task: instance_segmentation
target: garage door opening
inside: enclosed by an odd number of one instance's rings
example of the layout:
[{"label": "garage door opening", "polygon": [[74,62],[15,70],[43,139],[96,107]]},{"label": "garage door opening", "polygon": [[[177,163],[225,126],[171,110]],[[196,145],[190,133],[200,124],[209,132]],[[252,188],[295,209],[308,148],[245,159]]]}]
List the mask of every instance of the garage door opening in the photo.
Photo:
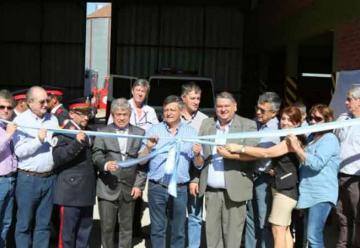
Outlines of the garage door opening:
[{"label": "garage door opening", "polygon": [[309,107],[318,103],[329,104],[330,102],[334,85],[332,76],[333,56],[333,50],[334,36],[333,32],[330,31],[323,34],[308,38],[301,43],[299,47],[299,59],[298,63],[299,81],[299,90],[298,94],[302,97],[302,101]]}]

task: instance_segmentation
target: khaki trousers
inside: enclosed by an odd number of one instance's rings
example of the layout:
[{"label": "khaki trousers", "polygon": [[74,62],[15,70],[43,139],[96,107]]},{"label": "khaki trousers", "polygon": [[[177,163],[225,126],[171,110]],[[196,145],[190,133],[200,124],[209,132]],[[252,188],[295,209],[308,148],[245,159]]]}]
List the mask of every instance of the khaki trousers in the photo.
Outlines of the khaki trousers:
[{"label": "khaki trousers", "polygon": [[226,191],[227,190],[207,190],[205,194],[206,218],[206,232],[207,248],[240,248],[243,230],[246,217],[246,202],[235,202],[230,199]]}]

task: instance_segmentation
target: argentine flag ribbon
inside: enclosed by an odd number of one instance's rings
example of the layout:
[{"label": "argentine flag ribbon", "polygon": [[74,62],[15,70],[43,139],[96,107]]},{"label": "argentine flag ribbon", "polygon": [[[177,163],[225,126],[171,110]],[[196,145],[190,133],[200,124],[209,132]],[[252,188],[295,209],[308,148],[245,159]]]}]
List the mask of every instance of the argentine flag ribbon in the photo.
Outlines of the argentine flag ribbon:
[{"label": "argentine flag ribbon", "polygon": [[[118,166],[123,167],[127,167],[134,166],[140,163],[148,160],[162,153],[169,153],[168,160],[166,163],[165,168],[170,178],[168,189],[169,194],[176,197],[177,175],[177,168],[178,164],[180,147],[183,142],[188,142],[214,146],[222,144],[216,144],[215,140],[222,139],[230,140],[233,139],[256,138],[271,137],[282,137],[291,134],[295,135],[318,132],[348,127],[358,125],[360,125],[360,118],[353,118],[355,119],[350,119],[319,124],[304,127],[266,131],[258,131],[235,133],[229,133],[217,135],[212,135],[181,138],[157,137],[160,139],[169,139],[169,142],[165,145],[153,151],[149,154],[141,158],[118,162]],[[145,139],[150,138],[145,136],[128,134],[122,134],[94,131],[80,131],[89,136],[116,138],[134,138]],[[53,128],[47,130],[54,133],[69,134],[75,135],[80,132],[79,130],[59,129]],[[26,129],[40,129],[22,124],[17,127],[26,133]],[[7,124],[12,122],[0,119],[0,121]]]}]

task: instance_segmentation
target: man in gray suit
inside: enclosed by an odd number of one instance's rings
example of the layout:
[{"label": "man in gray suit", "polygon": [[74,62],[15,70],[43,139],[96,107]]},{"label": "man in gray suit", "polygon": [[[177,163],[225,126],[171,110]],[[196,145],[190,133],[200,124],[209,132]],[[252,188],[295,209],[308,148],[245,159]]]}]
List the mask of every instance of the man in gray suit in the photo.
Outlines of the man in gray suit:
[{"label": "man in gray suit", "polygon": [[[102,243],[102,247],[107,248],[114,248],[114,234],[116,221],[119,221],[119,243],[118,247],[132,247],[132,229],[134,206],[134,200],[141,196],[146,180],[146,173],[136,166],[125,168],[118,167],[117,162],[132,158],[136,158],[141,145],[141,139],[129,138],[110,138],[96,137],[93,149],[93,160],[99,171],[99,177],[97,183],[97,192],[99,207]],[[102,131],[124,134],[144,135],[145,131],[129,123],[131,112],[131,106],[125,98],[120,98],[113,101],[111,107],[111,112],[114,122],[105,127]]]},{"label": "man in gray suit", "polygon": [[[199,197],[205,195],[206,209],[207,213],[206,224],[206,231],[207,247],[211,248],[228,247],[240,247],[242,234],[246,216],[246,202],[252,198],[252,178],[253,164],[250,162],[224,159],[217,154],[217,150],[222,148],[207,145],[203,145],[203,151],[205,163],[200,173],[199,181]],[[251,131],[256,131],[256,123],[252,120],[241,117],[235,114],[237,110],[237,105],[233,96],[227,92],[222,92],[216,96],[216,117],[205,119],[200,128],[199,135],[211,135],[215,134],[219,135],[224,134]],[[257,139],[232,139],[228,141],[253,146],[257,144]],[[227,144],[226,138],[219,137],[214,141],[219,144]]]}]

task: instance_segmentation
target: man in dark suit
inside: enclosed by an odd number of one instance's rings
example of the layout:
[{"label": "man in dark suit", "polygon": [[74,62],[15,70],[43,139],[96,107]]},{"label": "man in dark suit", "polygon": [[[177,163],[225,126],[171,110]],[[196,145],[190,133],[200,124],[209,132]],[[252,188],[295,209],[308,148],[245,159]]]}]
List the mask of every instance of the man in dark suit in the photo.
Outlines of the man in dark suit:
[{"label": "man in dark suit", "polygon": [[[53,156],[55,164],[55,171],[57,175],[57,181],[54,188],[54,203],[60,207],[59,247],[67,248],[79,247],[88,248],[92,226],[93,218],[93,205],[95,204],[96,190],[96,177],[91,155],[91,140],[82,131],[75,135],[58,134],[53,137]],[[73,100],[69,106],[69,118],[65,124],[64,129],[85,130],[88,124],[90,110],[90,106],[84,98]]]},{"label": "man in dark suit", "polygon": [[[119,222],[119,247],[132,247],[132,229],[134,205],[134,200],[141,196],[146,180],[146,173],[136,166],[125,168],[119,167],[117,163],[130,158],[136,158],[141,145],[142,140],[133,138],[110,138],[96,137],[93,149],[93,160],[99,171],[99,176],[97,184],[97,193],[99,204],[99,208],[102,242],[104,248],[114,248],[114,234],[116,221]],[[111,113],[114,122],[105,127],[102,131],[124,134],[144,135],[145,130],[129,124],[131,112],[131,107],[126,99],[121,98],[113,101],[111,105]]]},{"label": "man in dark suit", "polygon": [[[217,149],[222,149],[213,146],[203,145],[203,152],[205,163],[201,171],[199,179],[199,197],[205,195],[206,209],[207,213],[206,222],[206,227],[207,247],[211,248],[226,247],[240,247],[242,234],[246,216],[246,202],[252,198],[252,170],[253,165],[249,162],[224,159],[217,154]],[[237,105],[233,96],[227,92],[222,92],[216,96],[216,117],[205,119],[200,127],[199,136],[206,135],[222,134],[252,131],[256,131],[256,122],[236,115]],[[231,139],[230,142],[245,144],[252,146],[257,144],[257,139]],[[214,141],[219,144],[227,144],[227,139],[221,137]],[[197,181],[196,177],[193,182]]]}]

